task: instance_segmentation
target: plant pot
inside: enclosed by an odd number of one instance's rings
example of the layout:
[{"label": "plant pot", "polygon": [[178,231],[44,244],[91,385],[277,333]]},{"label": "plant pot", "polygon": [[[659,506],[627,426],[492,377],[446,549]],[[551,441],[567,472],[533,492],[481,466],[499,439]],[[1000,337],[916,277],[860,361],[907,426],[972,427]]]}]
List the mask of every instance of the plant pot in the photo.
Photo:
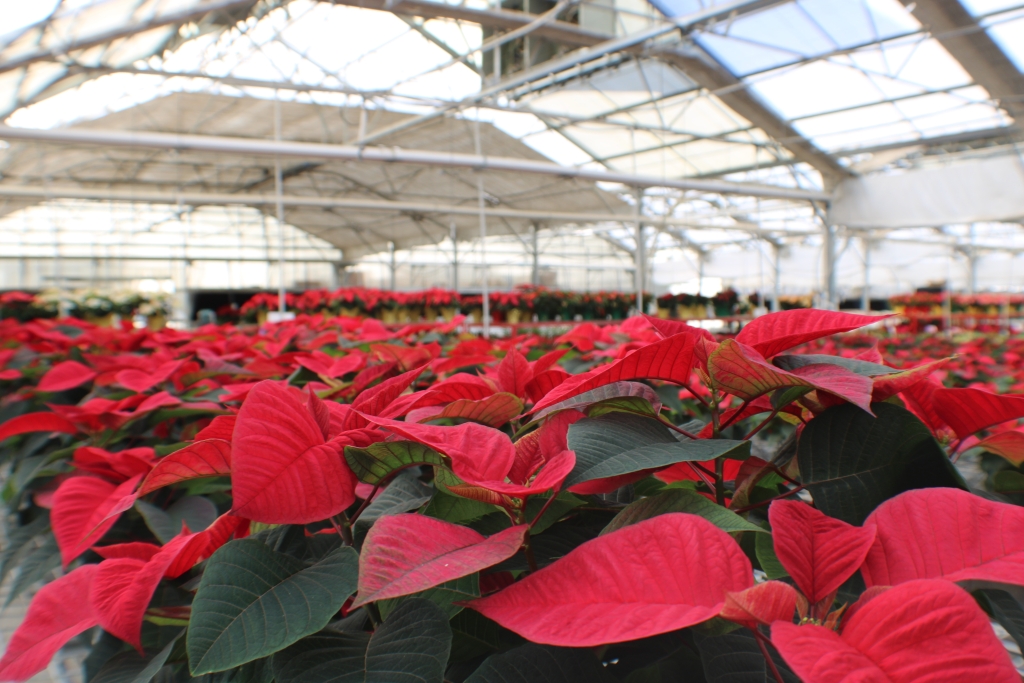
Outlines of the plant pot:
[{"label": "plant pot", "polygon": [[666,319],[670,318],[671,310],[668,308],[659,306],[657,309],[657,317],[661,319]]},{"label": "plant pot", "polygon": [[452,322],[457,313],[458,308],[449,306],[450,307],[441,307],[441,314],[446,322]]},{"label": "plant pot", "polygon": [[386,324],[394,324],[399,322],[397,310],[393,309],[386,308],[381,311],[380,316],[381,321]]},{"label": "plant pot", "polygon": [[85,321],[100,327],[114,327],[114,313],[109,313],[104,315],[95,315],[87,314],[84,318]]},{"label": "plant pot", "polygon": [[513,308],[507,312],[506,319],[509,324],[517,324],[521,322],[525,318],[524,314],[522,310],[517,308]]},{"label": "plant pot", "polygon": [[147,329],[154,332],[163,329],[166,325],[166,317],[161,314],[156,315],[147,316],[146,325]]},{"label": "plant pot", "polygon": [[356,318],[361,317],[361,313],[360,309],[353,307],[344,307],[344,306],[339,309],[339,316],[345,317]]}]

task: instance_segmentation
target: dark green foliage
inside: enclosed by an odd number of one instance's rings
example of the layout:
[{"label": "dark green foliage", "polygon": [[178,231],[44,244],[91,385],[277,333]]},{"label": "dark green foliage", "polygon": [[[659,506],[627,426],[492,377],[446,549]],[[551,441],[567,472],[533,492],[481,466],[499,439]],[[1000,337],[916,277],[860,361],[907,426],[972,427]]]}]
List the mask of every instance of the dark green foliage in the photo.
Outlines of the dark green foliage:
[{"label": "dark green foliage", "polygon": [[569,487],[587,481],[658,468],[685,461],[706,461],[722,456],[743,459],[749,455],[750,442],[722,440],[679,441],[668,428],[654,419],[629,413],[613,412],[594,418],[587,418],[572,425],[568,432],[568,445],[576,454],[576,466],[566,479],[565,486]]},{"label": "dark green foliage", "polygon": [[467,679],[465,683],[611,683],[616,680],[601,664],[593,651],[583,649],[560,648],[531,644],[527,644],[504,653],[491,656]]},{"label": "dark green foliage", "polygon": [[413,597],[404,601],[374,633],[349,633],[327,630],[305,638],[273,657],[273,671],[276,683],[442,683],[452,640],[452,632],[446,615],[430,601]]},{"label": "dark green foliage", "polygon": [[[704,670],[708,683],[777,683],[753,635],[749,630],[741,628],[726,634],[711,636],[697,635],[695,639],[701,654]],[[778,671],[783,677],[782,683],[801,683],[796,675],[791,672],[777,652],[768,645],[769,651]]]},{"label": "dark green foliage", "polygon": [[907,410],[888,403],[872,404],[876,418],[849,404],[832,407],[808,423],[800,438],[798,452],[801,479],[813,495],[816,506],[827,515],[858,525],[881,503],[907,490],[934,487],[956,487],[966,489],[966,485],[945,453],[922,422]]},{"label": "dark green foliage", "polygon": [[318,562],[308,567],[301,561],[272,549],[258,540],[244,539],[225,545],[209,560],[193,604],[187,639],[188,656],[193,675],[222,671],[274,653],[323,628],[355,590],[357,555],[352,548],[338,548]]}]

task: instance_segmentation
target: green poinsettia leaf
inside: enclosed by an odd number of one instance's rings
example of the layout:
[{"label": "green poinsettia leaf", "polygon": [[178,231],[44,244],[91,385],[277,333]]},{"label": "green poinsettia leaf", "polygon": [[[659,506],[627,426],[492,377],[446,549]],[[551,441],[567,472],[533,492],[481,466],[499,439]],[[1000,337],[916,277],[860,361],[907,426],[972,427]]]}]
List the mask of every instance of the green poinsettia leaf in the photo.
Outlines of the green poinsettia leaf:
[{"label": "green poinsettia leaf", "polygon": [[876,417],[852,405],[841,405],[830,408],[809,422],[800,437],[797,455],[801,480],[812,493],[816,507],[830,516],[858,526],[881,503],[907,490],[934,487],[952,487],[966,489],[964,481],[925,425],[908,410],[889,403],[872,404]]},{"label": "green poinsettia leaf", "polygon": [[373,633],[347,633],[327,629],[302,640],[272,657],[275,682],[280,683],[443,683],[452,637],[447,615],[437,605],[423,598],[410,598],[403,601]]},{"label": "green poinsettia leaf", "polygon": [[602,531],[602,535],[659,515],[672,512],[681,512],[701,516],[727,532],[751,531],[768,534],[766,530],[747,521],[739,515],[713,502],[695,491],[684,489],[670,489],[633,502],[619,513]]},{"label": "green poinsettia leaf", "polygon": [[357,588],[358,554],[350,547],[337,548],[310,566],[288,555],[275,551],[256,539],[243,539],[229,543],[216,552],[208,561],[194,601],[186,639],[186,644],[191,672],[195,675],[226,670],[274,653],[323,628]]}]

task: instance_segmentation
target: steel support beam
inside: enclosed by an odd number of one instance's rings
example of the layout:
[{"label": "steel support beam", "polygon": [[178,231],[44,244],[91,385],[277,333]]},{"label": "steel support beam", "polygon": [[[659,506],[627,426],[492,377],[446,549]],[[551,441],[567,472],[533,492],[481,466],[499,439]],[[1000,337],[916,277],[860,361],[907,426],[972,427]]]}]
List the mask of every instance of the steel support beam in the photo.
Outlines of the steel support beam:
[{"label": "steel support beam", "polygon": [[[194,21],[215,12],[233,11],[242,8],[250,8],[257,4],[257,0],[223,0],[208,2],[179,11],[160,14],[145,20],[123,25],[111,30],[48,47],[43,47],[21,54],[17,58],[0,62],[0,73],[24,67],[38,61],[53,60],[66,56],[72,52],[92,47],[161,27]],[[26,31],[36,27],[29,27]]]},{"label": "steel support beam", "polygon": [[985,31],[976,30],[979,24],[959,0],[900,0],[926,28],[960,64],[977,84],[983,86],[996,101],[1015,119],[1024,118],[1024,76],[998,45]]},{"label": "steel support beam", "polygon": [[[105,252],[91,255],[69,255],[63,254],[59,256],[62,261],[151,261],[164,263],[185,261],[192,262],[221,262],[268,263],[267,258],[253,257],[227,256],[200,256],[189,254],[185,256],[170,254],[155,255],[149,254],[125,254],[113,255]],[[0,254],[0,261],[54,261],[57,257],[53,254],[20,254],[14,255]],[[355,265],[358,263],[323,257],[319,258],[286,258],[287,263],[303,264],[328,263],[343,266]]]},{"label": "steel support beam", "polygon": [[[427,0],[400,0],[394,3],[387,0],[324,0],[333,4],[390,12],[401,15],[421,17],[427,19],[451,19],[463,21],[502,31],[511,31],[525,27],[537,17],[525,12],[497,9],[475,9],[462,4],[452,4]],[[608,39],[608,35],[582,29],[579,25],[561,21],[551,21],[532,30],[531,35],[544,38],[561,44],[575,46],[592,46]]]},{"label": "steel support beam", "polygon": [[43,130],[0,125],[0,140],[21,140],[69,145],[82,145],[204,152],[223,154],[290,157],[295,158],[378,163],[396,163],[437,167],[468,168],[480,172],[492,171],[522,173],[629,185],[635,187],[661,187],[724,194],[812,201],[829,201],[830,195],[825,192],[718,180],[671,179],[594,169],[566,167],[550,162],[518,158],[404,149],[395,147],[371,147],[230,137],[146,132],[72,128]]},{"label": "steel support beam", "polygon": [[840,157],[858,154],[883,152],[892,150],[918,147],[925,148],[934,148],[949,145],[966,145],[971,143],[995,141],[1013,141],[1019,139],[1021,135],[1021,129],[1014,125],[1011,125],[952,134],[936,136],[864,147],[840,149],[833,152],[836,157]]}]

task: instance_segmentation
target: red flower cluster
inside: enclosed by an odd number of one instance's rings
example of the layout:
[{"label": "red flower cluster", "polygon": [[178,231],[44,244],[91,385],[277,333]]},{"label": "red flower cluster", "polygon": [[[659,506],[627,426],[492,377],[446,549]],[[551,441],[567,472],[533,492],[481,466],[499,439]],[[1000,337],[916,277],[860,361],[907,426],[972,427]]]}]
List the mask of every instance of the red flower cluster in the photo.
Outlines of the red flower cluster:
[{"label": "red flower cluster", "polygon": [[[552,671],[578,672],[579,680],[647,680],[668,656],[687,656],[714,681],[741,655],[778,681],[1020,681],[983,608],[1012,629],[1024,611],[1002,587],[1024,585],[1024,510],[1016,505],[1024,452],[1024,395],[1005,393],[998,362],[1020,364],[1017,346],[970,339],[972,358],[928,357],[951,342],[911,343],[844,334],[879,319],[817,310],[796,310],[760,317],[729,339],[680,322],[639,316],[614,326],[579,325],[556,340],[535,335],[489,340],[458,333],[458,323],[412,325],[390,333],[378,320],[311,316],[253,331],[211,325],[192,332],[107,329],[69,321],[0,322],[0,448],[14,473],[4,493],[19,519],[4,567],[52,543],[65,573],[39,590],[0,662],[0,680],[24,680],[41,670],[63,644],[95,626],[147,656],[145,670],[188,677],[225,671],[286,681],[344,675],[442,682],[455,670],[484,682],[516,670],[521,680],[546,680]],[[975,448],[998,460],[993,501],[969,492],[950,459]],[[95,655],[110,673],[124,664],[110,647]]]}]

